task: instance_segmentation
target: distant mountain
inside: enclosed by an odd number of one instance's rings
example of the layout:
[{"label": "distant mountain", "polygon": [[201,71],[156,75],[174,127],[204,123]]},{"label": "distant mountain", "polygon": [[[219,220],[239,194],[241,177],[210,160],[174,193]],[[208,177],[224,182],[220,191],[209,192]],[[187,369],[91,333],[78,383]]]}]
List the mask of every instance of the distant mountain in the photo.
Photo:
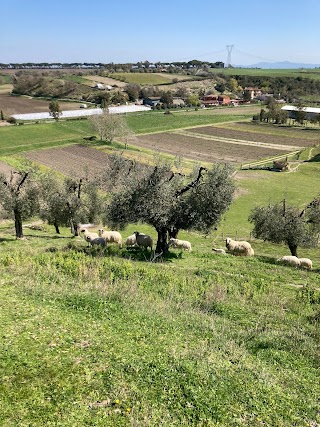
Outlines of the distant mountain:
[{"label": "distant mountain", "polygon": [[288,61],[284,61],[282,62],[275,62],[273,63],[263,62],[243,67],[246,68],[251,68],[272,69],[289,69],[308,68],[313,68],[320,67],[320,64],[313,64],[297,63],[293,63]]}]

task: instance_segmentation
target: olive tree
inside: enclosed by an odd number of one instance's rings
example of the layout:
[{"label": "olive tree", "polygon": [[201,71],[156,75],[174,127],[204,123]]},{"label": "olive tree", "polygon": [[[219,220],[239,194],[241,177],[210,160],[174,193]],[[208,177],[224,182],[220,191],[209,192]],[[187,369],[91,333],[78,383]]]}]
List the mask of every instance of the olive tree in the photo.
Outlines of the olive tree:
[{"label": "olive tree", "polygon": [[292,206],[286,206],[285,200],[283,203],[264,207],[257,207],[252,210],[249,219],[250,222],[254,224],[253,235],[257,238],[274,243],[283,243],[288,246],[292,255],[297,256],[297,252],[298,246],[307,247],[316,247],[319,236],[320,215],[319,208],[315,207],[312,209],[309,205],[303,210],[297,208]]},{"label": "olive tree", "polygon": [[117,114],[109,114],[108,110],[104,110],[101,114],[90,116],[90,121],[95,131],[99,134],[101,141],[104,140],[111,143],[117,138],[124,139],[128,139],[133,135],[125,120],[121,115]]},{"label": "olive tree", "polygon": [[53,117],[58,122],[60,115],[61,117],[62,111],[58,102],[59,101],[53,100],[49,103],[49,115]]},{"label": "olive tree", "polygon": [[112,226],[124,227],[129,223],[143,222],[153,226],[157,233],[157,240],[156,253],[166,253],[168,249],[168,238],[177,236],[181,229],[187,230],[192,229],[202,232],[208,232],[217,225],[222,215],[228,208],[232,200],[234,191],[234,185],[231,175],[233,170],[227,165],[214,165],[209,169],[198,166],[190,176],[172,172],[172,167],[170,163],[158,160],[155,166],[151,167],[127,160],[122,157],[118,158],[114,157],[109,163],[109,169],[106,175],[105,184],[111,192],[112,196],[106,210],[105,221]]},{"label": "olive tree", "polygon": [[27,219],[38,213],[39,205],[38,201],[39,189],[37,181],[33,170],[30,167],[28,170],[12,171],[9,176],[2,174],[0,176],[0,204],[5,215],[7,217],[14,219],[16,238],[23,239],[23,220]]},{"label": "olive tree", "polygon": [[93,222],[99,217],[101,210],[102,197],[98,193],[98,189],[95,183],[91,182],[87,179],[82,178],[78,179],[66,178],[62,180],[51,173],[43,175],[40,180],[40,187],[41,191],[39,215],[44,220],[55,227],[56,232],[60,234],[59,226],[70,226],[72,234],[78,235],[77,225],[79,223]]}]

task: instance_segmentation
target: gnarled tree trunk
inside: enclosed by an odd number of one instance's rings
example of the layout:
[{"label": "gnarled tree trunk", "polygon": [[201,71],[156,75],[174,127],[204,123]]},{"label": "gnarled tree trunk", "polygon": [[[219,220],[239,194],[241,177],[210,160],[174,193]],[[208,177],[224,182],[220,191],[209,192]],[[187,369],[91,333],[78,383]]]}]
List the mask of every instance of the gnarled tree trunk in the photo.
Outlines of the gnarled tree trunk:
[{"label": "gnarled tree trunk", "polygon": [[14,209],[14,216],[15,224],[16,238],[21,238],[25,237],[23,235],[22,218],[21,213],[19,209]]},{"label": "gnarled tree trunk", "polygon": [[163,254],[167,254],[168,252],[168,245],[167,240],[168,232],[167,228],[157,228],[158,238],[155,253],[158,254],[162,253]]},{"label": "gnarled tree trunk", "polygon": [[298,257],[297,250],[297,245],[295,244],[288,243],[289,248],[292,256],[294,256]]}]

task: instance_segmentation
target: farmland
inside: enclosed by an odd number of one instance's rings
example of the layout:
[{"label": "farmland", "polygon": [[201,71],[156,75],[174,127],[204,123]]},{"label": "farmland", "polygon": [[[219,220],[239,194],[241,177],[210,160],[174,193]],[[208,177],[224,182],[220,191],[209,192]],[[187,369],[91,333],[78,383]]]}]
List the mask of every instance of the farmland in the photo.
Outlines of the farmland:
[{"label": "farmland", "polygon": [[[22,114],[32,112],[44,112],[48,111],[48,107],[50,102],[49,100],[33,98],[24,96],[13,96],[7,93],[2,95],[0,92],[0,108],[7,117],[13,114]],[[62,110],[71,110],[79,108],[79,103],[75,102],[67,102],[59,101]]]},{"label": "farmland", "polygon": [[[186,427],[297,426],[316,427],[320,422],[318,399],[320,393],[318,377],[319,363],[320,249],[299,249],[300,256],[310,257],[314,263],[313,272],[279,265],[275,259],[288,253],[287,247],[251,239],[248,216],[252,207],[283,200],[301,207],[318,195],[320,184],[320,162],[304,162],[292,173],[274,173],[266,171],[236,171],[236,198],[216,229],[206,236],[190,231],[182,231],[178,237],[192,242],[193,251],[189,253],[172,250],[168,258],[155,263],[150,252],[110,247],[103,249],[87,248],[84,240],[71,235],[69,229],[61,227],[61,235],[53,234],[53,227],[46,224],[38,231],[24,227],[25,240],[14,239],[12,220],[0,222],[0,325],[2,353],[0,367],[0,425],[41,427],[46,425],[111,427],[140,426]],[[137,141],[126,150],[121,143],[108,144],[98,141],[83,146],[83,136],[93,135],[87,119],[0,128],[0,158],[14,166],[24,157],[62,174],[77,178],[101,173],[110,153],[120,153],[140,161],[152,161],[153,150],[171,152],[166,158],[172,161],[175,155],[205,161],[233,161],[236,165],[243,159],[286,153],[288,147],[311,147],[319,142],[320,130],[254,124],[246,120],[252,112],[251,107],[247,109],[224,109],[213,111],[190,111],[166,115],[159,113],[128,115],[126,119],[136,134]],[[214,255],[211,246],[224,247],[225,235],[250,239],[256,255],[251,258]],[[145,224],[130,224],[122,233],[124,237],[138,229],[156,238],[156,230]],[[0,170],[8,171],[8,166],[0,161]]]},{"label": "farmland", "polygon": [[127,83],[143,85],[156,85],[169,84],[175,81],[190,80],[200,80],[192,76],[188,76],[179,74],[153,73],[113,73],[112,76],[115,79],[124,81]]},{"label": "farmland", "polygon": [[269,69],[247,68],[226,68],[222,69],[210,69],[209,71],[213,74],[219,74],[229,76],[235,76],[233,75],[242,76],[246,76],[269,77],[291,77],[295,78],[297,77],[314,79],[319,80],[320,78],[320,71],[318,68],[314,69]]}]

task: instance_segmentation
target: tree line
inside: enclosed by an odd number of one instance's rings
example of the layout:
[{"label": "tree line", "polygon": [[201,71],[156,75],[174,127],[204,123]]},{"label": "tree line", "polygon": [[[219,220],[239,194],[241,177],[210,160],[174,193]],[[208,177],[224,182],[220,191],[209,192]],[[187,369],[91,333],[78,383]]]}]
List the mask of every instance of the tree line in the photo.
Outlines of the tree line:
[{"label": "tree line", "polygon": [[[23,221],[36,215],[55,228],[56,232],[60,234],[60,227],[69,226],[72,234],[77,235],[79,223],[90,223],[101,222],[112,228],[122,229],[131,223],[141,222],[152,226],[157,234],[156,254],[165,254],[169,251],[168,242],[171,237],[176,238],[180,230],[195,230],[202,233],[208,233],[217,227],[222,216],[229,208],[232,202],[235,188],[232,166],[225,164],[213,164],[210,169],[196,164],[191,174],[186,175],[181,172],[179,158],[173,164],[158,157],[152,167],[118,155],[111,155],[106,163],[104,172],[98,176],[78,178],[60,178],[53,173],[43,173],[29,163],[25,167],[6,176],[2,174],[0,178],[0,195],[1,217],[14,219],[16,238],[23,238]],[[286,243],[292,255],[297,255],[298,246],[315,247],[319,243],[320,227],[320,198],[316,198],[302,209],[289,205],[284,201],[280,204],[257,207],[252,210],[249,219],[253,226],[254,237],[276,243]]]}]

